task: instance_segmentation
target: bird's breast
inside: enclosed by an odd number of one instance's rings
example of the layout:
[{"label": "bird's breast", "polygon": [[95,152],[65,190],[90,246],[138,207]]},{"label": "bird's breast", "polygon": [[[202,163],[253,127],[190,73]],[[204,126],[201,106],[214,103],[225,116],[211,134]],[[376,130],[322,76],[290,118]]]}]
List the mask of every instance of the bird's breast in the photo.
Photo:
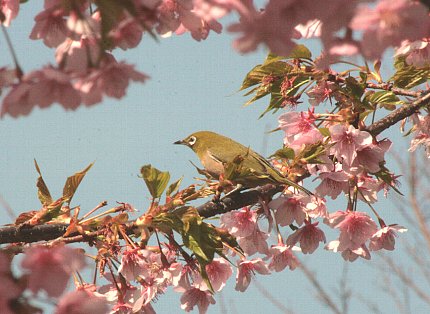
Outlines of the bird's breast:
[{"label": "bird's breast", "polygon": [[205,153],[200,156],[200,160],[205,170],[215,177],[220,175],[220,174],[224,172],[224,167],[221,161],[217,160],[209,151],[205,151]]}]

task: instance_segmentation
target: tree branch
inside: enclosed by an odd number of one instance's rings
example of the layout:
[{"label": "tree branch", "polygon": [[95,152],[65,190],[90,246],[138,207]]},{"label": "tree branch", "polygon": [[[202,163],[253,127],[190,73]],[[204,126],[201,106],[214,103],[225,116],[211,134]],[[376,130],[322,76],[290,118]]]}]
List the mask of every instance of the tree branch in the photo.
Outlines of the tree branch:
[{"label": "tree branch", "polygon": [[422,96],[418,98],[414,101],[410,103],[404,105],[398,109],[392,112],[383,118],[372,124],[365,130],[375,136],[381,133],[381,132],[407,117],[411,116],[414,113],[421,108],[430,104],[430,90],[425,91],[427,92],[422,93]]}]

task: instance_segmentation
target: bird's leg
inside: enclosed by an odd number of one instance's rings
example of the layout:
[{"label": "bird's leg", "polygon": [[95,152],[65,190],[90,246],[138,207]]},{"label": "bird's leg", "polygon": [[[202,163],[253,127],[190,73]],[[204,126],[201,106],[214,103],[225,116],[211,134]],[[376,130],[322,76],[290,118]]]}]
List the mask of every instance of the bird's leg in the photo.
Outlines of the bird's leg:
[{"label": "bird's leg", "polygon": [[232,190],[227,193],[226,193],[222,199],[226,198],[227,197],[232,195],[233,194],[238,193],[244,189],[243,185],[242,184],[238,184],[232,189],[234,190]]}]

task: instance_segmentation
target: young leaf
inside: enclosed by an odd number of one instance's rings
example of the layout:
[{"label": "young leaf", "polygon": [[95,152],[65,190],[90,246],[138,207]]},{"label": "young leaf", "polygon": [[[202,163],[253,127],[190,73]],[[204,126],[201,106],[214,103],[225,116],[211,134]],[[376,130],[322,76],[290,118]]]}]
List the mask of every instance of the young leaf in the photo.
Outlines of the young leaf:
[{"label": "young leaf", "polygon": [[46,205],[52,203],[53,201],[48,188],[43,179],[42,176],[41,172],[36,160],[34,159],[36,170],[38,172],[39,176],[37,180],[36,185],[38,189],[38,197],[42,205]]},{"label": "young leaf", "polygon": [[159,198],[162,194],[166,188],[170,178],[169,172],[163,172],[155,168],[150,165],[144,165],[141,169],[141,173],[150,193],[153,198]]},{"label": "young leaf", "polygon": [[70,203],[72,198],[85,175],[88,171],[93,165],[95,163],[90,163],[85,169],[80,172],[78,172],[71,176],[67,178],[63,190],[63,196],[66,200],[69,205]]},{"label": "young leaf", "polygon": [[176,181],[169,186],[166,192],[166,195],[169,196],[173,193],[174,193],[178,190],[181,183],[183,179],[183,177],[182,177]]},{"label": "young leaf", "polygon": [[299,45],[298,45],[292,50],[288,56],[288,58],[295,59],[306,59],[311,60],[312,56],[312,54],[310,50],[305,46],[301,44]]}]

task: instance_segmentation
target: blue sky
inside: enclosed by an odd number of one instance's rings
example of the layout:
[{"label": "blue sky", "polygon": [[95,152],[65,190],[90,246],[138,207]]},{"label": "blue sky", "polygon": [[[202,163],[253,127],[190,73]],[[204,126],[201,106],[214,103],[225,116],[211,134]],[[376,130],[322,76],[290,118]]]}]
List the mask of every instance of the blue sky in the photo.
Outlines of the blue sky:
[{"label": "blue sky", "polygon": [[[192,182],[197,173],[188,160],[197,161],[192,151],[172,143],[197,130],[212,130],[231,137],[266,155],[279,148],[282,143],[281,134],[264,135],[264,131],[276,128],[277,117],[270,114],[258,121],[258,117],[267,104],[265,99],[246,108],[242,106],[246,100],[238,90],[245,75],[252,67],[263,61],[265,54],[263,50],[244,56],[237,53],[231,48],[232,37],[227,34],[218,35],[211,33],[208,39],[200,43],[194,41],[188,34],[155,41],[146,35],[138,48],[126,52],[114,51],[116,58],[135,64],[137,69],[148,74],[152,78],[144,84],[132,84],[126,97],[120,100],[105,99],[102,104],[88,108],[79,108],[76,112],[64,111],[58,104],[46,110],[35,109],[28,117],[16,119],[7,117],[0,121],[0,145],[3,151],[0,155],[0,195],[16,213],[40,208],[35,183],[37,176],[33,163],[35,157],[54,198],[60,196],[65,178],[95,161],[95,165],[84,180],[74,198],[74,205],[80,205],[83,211],[89,210],[104,199],[114,206],[116,201],[131,203],[143,212],[148,204],[149,195],[142,180],[137,177],[141,166],[149,163],[162,170],[168,170],[173,180],[184,175],[184,186]],[[313,290],[301,271],[297,270],[256,277],[258,281],[278,302],[296,313],[330,313],[318,300]],[[44,47],[42,43],[28,40],[36,10],[41,7],[41,0],[22,5],[20,15],[9,31],[24,72],[53,61],[54,51]],[[380,273],[374,271],[378,257],[369,262],[358,261],[348,265],[348,284],[355,295],[382,305],[382,313],[396,313],[395,304],[381,289]],[[209,313],[281,313],[280,309],[271,302],[253,284],[245,294],[234,291],[234,281],[230,280],[222,295],[216,295],[217,304],[210,307]],[[345,263],[340,256],[320,249],[315,254],[300,257],[337,300],[340,296],[336,293]],[[160,298],[155,307],[159,313],[180,313],[178,294],[170,292]],[[393,210],[390,201],[380,202],[379,209],[387,223],[397,223],[408,226]],[[3,38],[0,38],[0,65],[13,65]],[[356,297],[351,304],[351,313],[364,312],[366,308]],[[413,299],[412,305],[416,313],[422,313],[422,305]],[[397,250],[390,254],[393,258],[402,260],[404,252]],[[339,202],[330,206],[331,212],[343,208]],[[397,144],[406,147],[395,129]],[[11,222],[3,213],[0,223]],[[335,236],[328,233],[329,241]]]}]

